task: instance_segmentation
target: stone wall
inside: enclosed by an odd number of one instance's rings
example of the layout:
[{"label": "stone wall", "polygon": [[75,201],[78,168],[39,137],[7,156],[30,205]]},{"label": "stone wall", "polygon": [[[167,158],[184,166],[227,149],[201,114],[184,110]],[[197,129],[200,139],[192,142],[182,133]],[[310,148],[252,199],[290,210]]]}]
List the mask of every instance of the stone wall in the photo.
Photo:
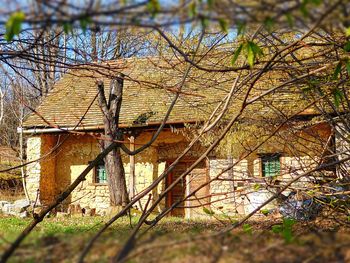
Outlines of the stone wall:
[{"label": "stone wall", "polygon": [[[282,175],[279,179],[281,182],[281,184],[288,182],[294,178],[298,176],[315,168],[317,164],[319,159],[313,160],[310,156],[296,157],[291,157],[287,156],[282,158],[282,162],[281,171]],[[309,176],[305,177],[302,177],[296,182],[291,185],[293,187],[301,187],[299,188],[305,187],[315,177]],[[288,195],[289,190],[283,193]]]},{"label": "stone wall", "polygon": [[[38,189],[42,190],[39,199],[44,204],[50,202],[55,196],[63,191],[87,166],[99,153],[100,149],[96,139],[89,135],[49,135],[34,136],[27,139],[27,151],[28,161],[39,159],[27,166],[27,185],[32,201],[36,198]],[[220,214],[247,214],[273,194],[267,189],[254,190],[252,186],[259,183],[263,184],[265,179],[261,177],[261,162],[256,153],[246,160],[242,160],[230,170],[221,175],[206,187],[201,190],[185,205],[195,207],[191,209],[185,209],[185,216],[189,218],[203,215],[203,208],[198,206],[202,204]],[[161,133],[159,137],[154,144],[135,158],[136,192],[140,192],[151,184],[164,170],[166,165],[165,161],[173,161],[186,146],[185,139],[181,134],[174,133],[168,130]],[[79,204],[83,208],[94,208],[98,214],[103,214],[109,206],[109,194],[107,185],[94,183],[94,174],[92,170],[87,176],[85,181],[79,185],[65,202],[62,209],[67,209],[69,204]],[[237,161],[233,158],[227,159],[210,157],[206,164],[195,169],[186,179],[187,184],[186,193],[190,193],[203,183],[215,178],[221,171]],[[308,157],[294,157],[282,156],[281,175],[279,179],[282,183],[289,180],[303,171],[304,167],[312,168],[315,163]],[[136,149],[147,142],[153,135],[154,131],[142,132],[135,140]],[[197,158],[204,150],[198,145],[187,157],[187,161]],[[125,155],[123,159],[126,174],[127,186],[129,186],[129,173],[130,169],[129,158]],[[155,200],[164,189],[165,185],[164,180],[152,193],[152,200]],[[144,207],[148,197],[145,197],[135,206],[140,209]],[[58,149],[49,154],[52,149],[63,140],[65,140]],[[158,207],[159,212],[165,207],[165,199]]]},{"label": "stone wall", "polygon": [[[241,192],[244,186],[244,181],[248,176],[248,164],[247,160],[243,160],[236,164],[232,170],[226,172],[221,175],[215,180],[210,184],[211,206],[213,211],[219,214],[227,215],[240,214],[244,213],[243,199],[241,197]],[[211,180],[215,179],[222,170],[227,168],[237,161],[234,159],[210,159],[209,164],[209,174]]]},{"label": "stone wall", "polygon": [[[211,208],[216,214],[227,215],[248,214],[254,210],[275,194],[277,188],[272,187],[268,187],[266,183],[270,182],[271,178],[265,178],[261,176],[261,159],[256,155],[252,155],[252,157],[241,161],[230,170],[224,173],[210,184]],[[309,157],[292,157],[286,156],[281,158],[281,175],[277,178],[281,186],[302,173],[307,170],[314,168],[316,163]],[[233,164],[237,160],[228,158],[229,159],[210,159],[209,164],[209,169],[210,179],[216,178],[219,173]],[[293,184],[292,187],[306,187],[310,182],[310,178],[306,177]],[[263,208],[268,209],[274,209],[278,203],[274,201]],[[285,191],[284,194],[288,195],[290,191]]]},{"label": "stone wall", "polygon": [[[254,160],[254,174],[255,180],[251,182],[250,188],[247,189],[246,197],[244,197],[245,201],[245,214],[248,214],[252,212],[270,198],[277,192],[278,188],[283,186],[299,175],[311,169],[315,168],[316,162],[313,162],[311,157],[307,156],[297,157],[285,156],[281,156],[280,159],[281,164],[281,168],[280,175],[276,178],[273,179],[268,177],[264,178],[262,176],[262,166],[260,157]],[[291,185],[286,191],[282,192],[287,197],[290,193],[292,188],[296,188],[301,189],[307,187],[310,182],[310,177],[303,177]],[[271,210],[277,207],[278,203],[276,199],[265,206],[263,209]],[[269,187],[270,183],[274,186]],[[271,180],[277,180],[274,182]]]},{"label": "stone wall", "polygon": [[[72,135],[44,134],[28,138],[27,143],[27,151],[28,161],[38,160],[27,166],[27,185],[31,199],[33,200],[37,199],[38,188],[40,191],[38,198],[38,202],[44,205],[49,203],[79,176],[79,175],[87,166],[100,152],[100,148],[95,138],[88,135]],[[159,137],[153,145],[135,157],[135,168],[136,180],[135,184],[136,192],[140,192],[152,183],[165,169],[165,163],[158,160],[158,152],[159,144],[176,143],[184,139],[182,135],[176,134],[169,131],[165,131]],[[103,214],[109,206],[109,194],[107,184],[94,184],[94,173],[92,170],[87,176],[85,181],[80,183],[61,207],[62,210],[66,210],[70,204],[78,204],[83,208],[94,208],[98,214]],[[136,148],[149,140],[152,136],[154,132],[147,132],[140,135],[135,139]],[[127,186],[129,186],[129,177],[130,165],[128,156],[124,155],[123,159],[126,175]],[[152,200],[155,200],[164,189],[164,181],[158,185],[158,189],[153,190],[152,195]],[[139,209],[143,207],[147,201],[148,197],[144,197],[136,206]],[[164,201],[157,207],[159,211],[163,209],[165,204]],[[63,142],[63,143],[53,151],[54,146]]]},{"label": "stone wall", "polygon": [[34,137],[29,137],[27,141],[27,162],[33,162],[26,166],[26,184],[29,196],[31,200],[36,200],[37,198],[38,192],[40,188],[40,180],[41,168],[40,161],[39,161],[42,156],[41,155],[41,140],[40,136],[32,136]]},{"label": "stone wall", "polygon": [[[79,176],[82,171],[87,167],[88,163],[96,157],[100,151],[96,140],[92,136],[82,135],[70,135],[60,147],[57,151],[56,160],[56,185],[57,193],[60,193]],[[95,185],[93,179],[93,171],[90,171],[86,177],[86,180],[79,184],[77,188],[76,188],[65,202],[63,209],[67,209],[69,204],[80,204],[81,208],[95,208],[99,214],[101,210],[109,207],[109,201],[107,187],[106,185]]]},{"label": "stone wall", "polygon": [[[78,177],[81,172],[86,168],[88,163],[93,160],[100,151],[100,149],[95,138],[88,136],[72,136],[61,146],[57,155],[56,168],[56,182],[59,190],[63,191],[66,186]],[[77,188],[72,193],[67,203],[78,204],[83,208],[90,209],[96,209],[96,214],[104,214],[110,204],[109,199],[109,192],[107,184],[96,184],[93,177],[94,173],[92,170],[87,176],[85,181],[79,184]],[[137,193],[141,191],[150,185],[164,166],[156,161],[157,157],[155,148],[152,147],[147,149],[139,155],[136,156],[135,172],[136,178],[135,187]],[[123,160],[125,169],[127,186],[129,186],[129,177],[130,165],[128,157],[123,155]],[[143,207],[147,201],[147,197],[145,197],[135,206],[139,209]]]}]

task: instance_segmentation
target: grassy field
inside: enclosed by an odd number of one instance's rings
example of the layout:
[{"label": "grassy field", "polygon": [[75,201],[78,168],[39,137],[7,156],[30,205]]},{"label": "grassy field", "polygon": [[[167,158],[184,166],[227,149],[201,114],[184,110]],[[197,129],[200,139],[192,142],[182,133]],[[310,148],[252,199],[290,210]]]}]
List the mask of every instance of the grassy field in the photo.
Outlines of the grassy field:
[{"label": "grassy field", "polygon": [[[230,222],[206,221],[188,221],[176,218],[166,218],[150,231],[142,236],[127,262],[271,262],[350,262],[350,229],[332,222],[289,223],[271,219],[257,222],[252,222],[223,235],[214,235]],[[86,217],[84,218],[49,218],[40,224],[36,229],[25,241],[10,262],[76,262],[77,256],[84,246],[84,244],[103,223],[107,219],[100,217]],[[87,258],[87,262],[107,262],[121,247],[131,230],[129,218],[124,217],[113,225],[98,241]],[[6,247],[27,224],[29,220],[19,219],[11,217],[0,217],[0,251]],[[131,224],[136,224],[137,217],[131,219]]]}]

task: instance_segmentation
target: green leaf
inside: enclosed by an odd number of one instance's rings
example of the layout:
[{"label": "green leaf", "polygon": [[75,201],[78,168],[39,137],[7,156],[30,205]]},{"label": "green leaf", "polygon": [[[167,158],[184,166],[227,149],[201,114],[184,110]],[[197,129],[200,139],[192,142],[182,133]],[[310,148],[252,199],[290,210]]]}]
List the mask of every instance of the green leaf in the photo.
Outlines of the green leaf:
[{"label": "green leaf", "polygon": [[237,24],[237,36],[242,35],[244,34],[246,29],[246,25],[242,22],[238,21]]},{"label": "green leaf", "polygon": [[350,75],[350,60],[346,60],[345,65],[346,63],[346,67],[349,77]]},{"label": "green leaf", "polygon": [[270,210],[268,209],[261,209],[260,211],[263,215],[267,216],[269,214]]},{"label": "green leaf", "polygon": [[300,6],[300,10],[303,16],[306,17],[310,14],[309,13],[307,6],[308,2],[307,0],[303,0]]},{"label": "green leaf", "polygon": [[237,49],[235,51],[233,57],[231,61],[231,64],[234,65],[238,58],[241,52],[243,47],[243,43],[241,43]]},{"label": "green leaf", "polygon": [[209,9],[212,9],[214,5],[214,0],[207,0],[207,2]]},{"label": "green leaf", "polygon": [[350,36],[350,27],[349,27],[345,29],[345,34],[347,37]]},{"label": "green leaf", "polygon": [[284,217],[283,222],[284,227],[289,227],[293,226],[296,222],[294,219],[290,218],[285,218]]},{"label": "green leaf", "polygon": [[250,46],[251,45],[255,56],[261,56],[263,55],[263,51],[262,50],[258,45],[253,42],[250,42]]},{"label": "green leaf", "polygon": [[141,23],[140,18],[135,16],[134,17],[133,16],[131,20],[132,22],[132,23],[136,25],[140,25]]},{"label": "green leaf", "polygon": [[63,29],[65,33],[65,34],[69,34],[69,33],[73,32],[73,25],[71,23],[67,22],[66,21],[63,25]]},{"label": "green leaf", "polygon": [[247,57],[248,63],[251,66],[249,67],[253,67],[256,59],[259,56],[263,55],[263,52],[259,46],[252,41],[248,41],[246,44]]},{"label": "green leaf", "polygon": [[252,234],[252,230],[253,230],[251,225],[247,224],[245,224],[241,227],[243,227],[243,231],[248,234]]},{"label": "green leaf", "polygon": [[286,243],[291,243],[293,239],[293,235],[292,230],[291,228],[285,228],[282,233],[283,235],[284,240],[285,238]]},{"label": "green leaf", "polygon": [[147,4],[147,8],[150,13],[151,13],[153,18],[160,12],[161,8],[160,4],[158,0],[149,0],[149,2]]},{"label": "green leaf", "polygon": [[322,0],[309,0],[311,3],[317,6],[321,4],[322,2]]},{"label": "green leaf", "polygon": [[253,187],[253,188],[255,191],[259,191],[261,187],[261,185],[259,184],[255,184]]},{"label": "green leaf", "polygon": [[322,2],[322,0],[303,0],[300,6],[300,10],[302,14],[306,17],[310,14],[309,13],[310,4],[313,5],[317,6],[321,4]]},{"label": "green leaf", "polygon": [[12,41],[15,35],[19,35],[19,34],[21,30],[22,22],[24,21],[25,17],[25,13],[21,11],[17,12],[15,12],[11,14],[11,15],[6,23],[5,28],[6,29],[5,36],[5,40],[9,42]]},{"label": "green leaf", "polygon": [[246,45],[247,52],[247,56],[248,64],[251,66],[249,67],[253,67],[254,66],[254,62],[255,58],[254,53],[252,47],[249,42]]},{"label": "green leaf", "polygon": [[293,235],[292,226],[296,223],[294,219],[289,218],[285,218],[284,220],[283,218],[283,230],[282,234],[284,239],[285,239],[286,243],[288,243],[292,242],[294,238]]},{"label": "green leaf", "polygon": [[292,28],[293,26],[294,28],[294,19],[292,15],[290,14],[292,13],[286,13],[286,17],[288,25]]},{"label": "green leaf", "polygon": [[228,24],[227,20],[223,19],[224,18],[219,18],[219,19],[218,21],[221,29],[224,33],[228,33]]},{"label": "green leaf", "polygon": [[268,32],[271,32],[275,22],[273,19],[274,18],[268,17],[264,20],[264,25],[265,27]]},{"label": "green leaf", "polygon": [[213,210],[212,212],[212,210],[205,207],[203,207],[203,211],[207,214],[211,216],[215,214]]},{"label": "green leaf", "polygon": [[340,89],[336,88],[335,88],[332,93],[333,93],[333,97],[335,106],[338,108],[340,106],[341,100],[342,100],[344,96],[342,91]]},{"label": "green leaf", "polygon": [[342,65],[342,64],[343,63],[339,62],[336,67],[333,73],[332,79],[334,80],[338,79],[338,77],[341,71]]},{"label": "green leaf", "polygon": [[209,24],[209,21],[207,17],[203,16],[200,17],[201,24],[203,28],[207,28]]},{"label": "green leaf", "polygon": [[197,8],[196,1],[192,1],[189,6],[189,12],[188,10],[189,16],[189,17],[194,18],[192,17],[196,16],[197,12]]},{"label": "green leaf", "polygon": [[293,229],[293,225],[297,222],[293,219],[289,218],[284,218],[282,224],[275,225],[271,227],[272,232],[277,234],[281,234],[287,244],[293,241],[294,240]]},{"label": "green leaf", "polygon": [[253,187],[254,190],[257,191],[259,190],[261,186],[259,185],[261,184],[255,184]]},{"label": "green leaf", "polygon": [[283,226],[281,225],[273,225],[272,228],[272,232],[275,233],[281,233],[283,230]]},{"label": "green leaf", "polygon": [[348,41],[344,46],[343,48],[346,52],[350,52],[350,41]]},{"label": "green leaf", "polygon": [[92,23],[92,21],[90,17],[87,16],[85,17],[80,18],[79,22],[83,32],[85,33],[87,29],[88,25]]}]

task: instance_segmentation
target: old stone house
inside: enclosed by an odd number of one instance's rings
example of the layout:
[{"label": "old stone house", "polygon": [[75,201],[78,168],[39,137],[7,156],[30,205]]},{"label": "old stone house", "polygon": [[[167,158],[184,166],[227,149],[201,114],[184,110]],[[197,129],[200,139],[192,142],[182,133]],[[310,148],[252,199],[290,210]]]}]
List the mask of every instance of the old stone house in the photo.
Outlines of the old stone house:
[{"label": "old stone house", "polygon": [[[101,151],[98,143],[99,135],[103,130],[102,115],[96,100],[96,79],[103,79],[107,90],[111,78],[121,71],[125,74],[123,100],[120,119],[120,126],[124,131],[125,140],[130,148],[136,148],[146,143],[156,131],[163,119],[183,75],[184,67],[180,61],[157,58],[139,58],[99,64],[95,67],[89,66],[72,69],[57,83],[44,101],[24,123],[23,131],[27,136],[27,156],[30,163],[27,168],[27,187],[32,200],[38,199],[43,206],[51,201],[71,183],[96,156]],[[278,140],[270,145],[264,145],[242,160],[232,169],[197,192],[196,197],[173,211],[172,215],[190,217],[203,215],[203,210],[199,205],[204,205],[219,213],[244,214],[251,211],[271,194],[266,188],[256,186],[269,180],[270,176],[279,175],[279,182],[287,180],[305,169],[317,164],[322,156],[322,150],[315,154],[308,151],[306,145],[312,143],[317,144],[322,149],[332,134],[329,126],[321,122],[312,121],[315,115],[313,111],[301,110],[305,105],[300,104],[287,107],[285,101],[289,97],[281,93],[271,102],[267,96],[258,104],[250,109],[245,117],[250,119],[245,127],[250,127],[250,122],[256,123],[270,112],[273,103],[273,114],[277,112],[278,106],[292,114],[299,112],[294,119],[295,129],[287,135],[289,140]],[[153,145],[133,159],[125,155],[123,159],[127,176],[127,185],[130,185],[130,177],[133,173],[135,177],[134,188],[139,192],[151,183],[186,147],[190,138],[186,132],[190,126],[200,125],[223,98],[229,93],[233,80],[231,74],[201,72],[193,69],[163,130]],[[226,155],[224,150],[212,154],[192,171],[190,175],[169,193],[159,209],[169,206],[200,185],[214,178],[221,170],[242,157],[242,152],[232,151]],[[107,178],[102,162],[71,195],[65,204],[79,204],[84,208],[95,208],[98,214],[104,214],[109,205]],[[195,146],[192,150],[152,194],[154,199],[203,153],[206,145],[204,142]],[[234,114],[243,91],[237,91],[236,101],[230,107],[230,111]],[[233,137],[233,149],[244,146],[238,138]],[[300,146],[294,148],[290,147],[293,133]],[[265,89],[269,87],[267,79],[263,85]],[[145,204],[146,199],[138,204],[139,208]],[[266,125],[257,128],[265,132]],[[269,127],[276,127],[272,122]]]}]

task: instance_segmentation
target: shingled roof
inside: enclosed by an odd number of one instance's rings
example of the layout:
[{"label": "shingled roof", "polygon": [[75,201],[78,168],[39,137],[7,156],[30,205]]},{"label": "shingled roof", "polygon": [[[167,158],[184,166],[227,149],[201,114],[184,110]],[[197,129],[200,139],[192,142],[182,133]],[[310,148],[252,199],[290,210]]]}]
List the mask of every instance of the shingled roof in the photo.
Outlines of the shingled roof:
[{"label": "shingled roof", "polygon": [[[79,128],[103,127],[102,114],[96,99],[97,89],[96,80],[104,80],[106,94],[108,95],[110,80],[121,71],[125,76],[123,94],[123,99],[120,118],[120,125],[126,127],[139,125],[138,120],[146,116],[148,124],[158,124],[163,121],[164,115],[172,100],[185,70],[185,64],[178,60],[167,60],[156,57],[127,59],[86,66],[81,66],[71,70],[59,80],[40,106],[36,109],[36,113],[32,113],[24,123],[24,129],[54,127],[65,128],[74,127],[79,123]],[[212,107],[227,94],[226,88],[222,84],[218,89],[216,80],[211,78],[210,74],[203,72],[201,77],[196,77],[191,73],[169,118],[167,123],[191,122],[203,119]]]},{"label": "shingled roof", "polygon": [[[124,82],[123,99],[120,117],[120,127],[140,127],[140,118],[142,120],[141,125],[160,125],[180,83],[188,64],[177,58],[166,59],[159,57],[146,57],[144,58],[133,58],[76,67],[64,75],[56,84],[40,106],[36,109],[36,113],[32,113],[24,123],[24,129],[71,128],[76,127],[87,130],[103,128],[102,114],[96,99],[97,93],[96,80],[103,80],[108,95],[110,80],[122,72],[125,76]],[[167,123],[190,123],[205,120],[222,99],[229,93],[236,74],[232,72],[209,72],[192,68],[178,100],[169,118]],[[281,112],[288,115],[300,111],[305,105],[307,101],[303,99],[303,90],[299,87],[286,86],[266,96],[253,105],[245,114],[246,118],[267,118],[266,111],[273,114]],[[275,85],[284,81],[283,75],[272,72],[259,81],[251,95],[252,97],[262,93]],[[241,89],[236,91],[230,106],[231,113],[240,107],[245,91]],[[213,65],[218,62],[218,57],[211,61],[207,60]],[[307,114],[315,112],[311,110]]]}]

